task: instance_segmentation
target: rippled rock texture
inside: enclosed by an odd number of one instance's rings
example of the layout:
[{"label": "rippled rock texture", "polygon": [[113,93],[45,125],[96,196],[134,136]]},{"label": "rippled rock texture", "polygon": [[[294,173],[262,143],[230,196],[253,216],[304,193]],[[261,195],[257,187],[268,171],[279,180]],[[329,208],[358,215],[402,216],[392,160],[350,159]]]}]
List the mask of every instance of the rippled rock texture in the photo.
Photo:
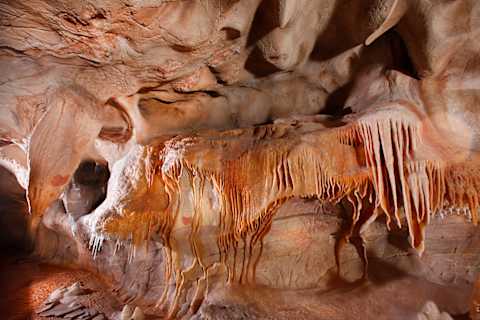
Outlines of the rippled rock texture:
[{"label": "rippled rock texture", "polygon": [[479,196],[480,186],[479,122],[480,82],[480,4],[475,0],[295,0],[79,1],[0,1],[0,129],[1,199],[2,243],[11,248],[13,243],[25,243],[37,256],[55,263],[73,265],[95,271],[108,280],[121,300],[141,307],[152,317],[207,319],[413,319],[429,317],[479,317],[478,293],[473,289],[480,270]]}]

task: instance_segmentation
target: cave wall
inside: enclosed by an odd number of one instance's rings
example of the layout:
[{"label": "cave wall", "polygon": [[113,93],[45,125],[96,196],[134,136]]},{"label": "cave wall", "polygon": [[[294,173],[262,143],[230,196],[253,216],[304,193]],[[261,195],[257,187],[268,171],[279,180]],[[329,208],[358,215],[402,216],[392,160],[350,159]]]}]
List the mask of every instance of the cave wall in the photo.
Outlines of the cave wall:
[{"label": "cave wall", "polygon": [[[319,290],[332,290],[362,279],[376,288],[366,300],[372,306],[376,292],[397,292],[404,304],[385,313],[387,318],[413,316],[422,306],[408,299],[411,288],[417,288],[422,300],[432,300],[452,314],[466,314],[479,265],[478,215],[480,182],[478,143],[478,33],[480,6],[476,0],[442,1],[414,0],[288,0],[92,1],[31,0],[0,2],[0,162],[2,242],[9,245],[22,243],[26,236],[34,246],[36,255],[52,262],[86,268],[102,275],[113,284],[124,301],[131,301],[172,317],[222,315],[218,308],[222,301],[230,303],[226,318],[240,310],[248,317],[264,317],[275,308],[270,303],[291,297],[293,311],[285,311],[284,317],[317,317],[319,313],[297,314],[302,296],[291,293],[296,290],[308,290],[303,294],[311,307]],[[248,293],[254,287],[265,289],[265,305],[251,300]],[[357,318],[360,311],[352,304],[348,315],[334,309],[338,317]],[[251,309],[240,309],[241,301],[252,303]]]}]

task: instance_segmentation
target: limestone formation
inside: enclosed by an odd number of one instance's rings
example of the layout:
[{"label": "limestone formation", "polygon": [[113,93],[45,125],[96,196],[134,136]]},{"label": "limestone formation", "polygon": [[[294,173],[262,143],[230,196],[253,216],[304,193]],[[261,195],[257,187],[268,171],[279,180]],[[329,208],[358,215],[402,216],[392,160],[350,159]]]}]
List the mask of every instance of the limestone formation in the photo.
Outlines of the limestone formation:
[{"label": "limestone formation", "polygon": [[143,0],[98,1],[40,0],[0,1],[0,203],[3,241],[10,247],[13,238],[32,250],[32,256],[54,263],[79,267],[100,274],[125,306],[109,315],[75,301],[85,290],[78,285],[54,291],[39,312],[41,316],[134,319],[154,317],[197,319],[445,319],[480,314],[474,283],[479,280],[480,254],[479,212],[480,208],[480,113],[477,106],[480,101],[480,3],[476,0]]},{"label": "limestone formation", "polygon": [[102,320],[106,319],[104,314],[100,313],[99,311],[89,307],[85,302],[85,296],[89,294],[89,291],[80,283],[76,282],[67,288],[63,287],[56,290],[49,296],[42,306],[37,312],[41,317],[52,317],[64,319],[89,319]]}]

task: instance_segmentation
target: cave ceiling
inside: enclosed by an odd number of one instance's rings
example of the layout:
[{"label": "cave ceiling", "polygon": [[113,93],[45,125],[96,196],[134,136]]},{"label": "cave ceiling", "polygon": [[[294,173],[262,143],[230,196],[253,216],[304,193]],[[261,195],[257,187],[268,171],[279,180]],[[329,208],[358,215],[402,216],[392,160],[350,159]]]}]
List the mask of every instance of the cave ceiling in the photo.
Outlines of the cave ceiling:
[{"label": "cave ceiling", "polygon": [[[140,259],[162,267],[157,276],[136,281],[132,270],[111,268],[109,275],[135,301],[152,301],[171,318],[209,313],[204,306],[215,284],[268,287],[280,290],[326,287],[332,269],[356,280],[370,276],[369,257],[395,257],[405,251],[433,270],[426,278],[444,285],[446,272],[473,285],[480,265],[480,241],[478,231],[480,196],[480,42],[480,2],[473,0],[198,0],[182,1],[92,0],[84,1],[40,0],[0,1],[0,164],[14,176],[25,194],[29,238],[38,254],[104,272],[117,260],[133,264]],[[468,237],[458,242],[465,252],[449,257],[449,263],[463,265],[464,271],[439,270],[436,251],[454,244],[437,244],[435,238],[456,234]],[[59,234],[76,248],[69,251],[51,245],[47,232]],[[346,249],[350,258],[360,261],[358,271],[342,258]],[[391,237],[400,234],[400,244],[382,249]],[[306,209],[316,212],[307,222],[300,217]],[[453,227],[445,222],[453,216],[457,219]],[[396,267],[415,269],[402,261]],[[151,294],[151,284],[162,287]],[[285,258],[298,255],[294,262]]]}]

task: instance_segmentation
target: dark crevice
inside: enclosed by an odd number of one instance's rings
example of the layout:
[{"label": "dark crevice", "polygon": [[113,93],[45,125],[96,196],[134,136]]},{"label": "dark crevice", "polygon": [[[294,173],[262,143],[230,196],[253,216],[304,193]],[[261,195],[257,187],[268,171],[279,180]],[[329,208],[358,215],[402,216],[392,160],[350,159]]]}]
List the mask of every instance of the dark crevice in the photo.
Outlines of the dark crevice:
[{"label": "dark crevice", "polygon": [[158,86],[148,87],[144,87],[140,88],[137,92],[139,94],[143,94],[158,90],[164,83],[160,83]]},{"label": "dark crevice", "polygon": [[262,51],[257,47],[255,47],[250,54],[247,59],[245,63],[245,69],[253,74],[258,77],[265,77],[278,72],[282,71],[274,65],[266,60],[263,55]]},{"label": "dark crevice", "polygon": [[200,91],[214,98],[222,96],[218,93],[218,92],[210,90],[206,90],[204,91]]},{"label": "dark crevice", "polygon": [[101,20],[107,19],[106,14],[104,11],[105,10],[101,10],[99,11],[90,18],[92,20],[98,19]]},{"label": "dark crevice", "polygon": [[174,50],[178,52],[186,53],[189,52],[193,52],[194,50],[194,48],[178,44],[172,44],[171,47]]},{"label": "dark crevice", "polygon": [[278,12],[275,10],[277,1],[272,0],[263,0],[258,7],[251,25],[250,32],[247,39],[247,46],[251,46],[255,44],[259,40],[276,28],[278,25],[278,18],[271,12]]},{"label": "dark crevice", "polygon": [[100,164],[93,161],[89,160],[81,163],[75,172],[71,181],[65,191],[62,199],[66,212],[71,215],[76,219],[91,212],[101,204],[106,199],[107,186],[110,173],[106,165]]},{"label": "dark crevice", "polygon": [[261,51],[256,44],[260,40],[279,26],[278,16],[271,12],[278,12],[278,2],[274,0],[263,0],[260,4],[255,14],[247,41],[247,46],[251,47],[255,46],[247,59],[245,66],[246,70],[259,77],[265,77],[281,70],[266,60]]},{"label": "dark crevice", "polygon": [[8,140],[4,139],[0,139],[0,147],[2,147],[12,144],[12,142]]},{"label": "dark crevice", "polygon": [[471,319],[468,313],[466,313],[464,314],[452,315],[452,318],[455,320],[469,320]]},{"label": "dark crevice", "polygon": [[220,29],[224,32],[225,36],[225,39],[231,41],[237,39],[241,36],[241,32],[239,30],[232,28],[227,27]]},{"label": "dark crevice", "polygon": [[6,249],[14,251],[12,252],[23,251],[27,251],[30,249],[28,245],[30,243],[27,231],[28,225],[28,208],[25,196],[25,190],[21,187],[13,173],[1,166],[0,167],[0,249]]},{"label": "dark crevice", "polygon": [[[205,94],[211,97],[216,98],[222,96],[220,93],[214,90],[200,90],[186,91],[182,91],[174,90],[174,92],[179,93],[187,97],[190,95],[201,94]],[[154,97],[150,99],[154,99],[163,103],[169,104],[174,103],[180,101],[184,101],[184,99],[180,100],[171,101],[167,102],[163,102],[164,100],[159,99],[155,97]]]},{"label": "dark crevice", "polygon": [[409,53],[405,43],[401,37],[398,33],[394,31],[390,31],[390,35],[389,40],[394,61],[394,65],[393,69],[399,71],[416,79],[419,80],[420,78]]},{"label": "dark crevice", "polygon": [[78,17],[71,13],[65,12],[61,12],[59,15],[62,19],[71,24],[77,26],[75,25],[88,26],[89,24],[89,23],[84,21]]},{"label": "dark crevice", "polygon": [[370,52],[374,52],[383,46],[387,46],[388,54],[385,55],[385,70],[394,70],[419,80],[418,74],[410,57],[408,51],[404,42],[397,32],[393,31],[389,31],[378,40],[370,46],[365,48],[357,59],[358,63],[354,61],[352,65],[353,72],[350,81],[329,94],[325,107],[322,113],[335,116],[343,116],[352,113],[352,109],[345,103],[351,95],[358,77],[360,75],[368,73],[371,68],[375,66],[376,61],[372,61],[369,56]]},{"label": "dark crevice", "polygon": [[178,101],[173,101],[165,100],[157,97],[153,97],[149,99],[154,100],[163,104],[172,104]]},{"label": "dark crevice", "polygon": [[217,84],[224,85],[228,85],[227,81],[223,80],[221,76],[221,72],[220,72],[215,68],[211,66],[208,66],[210,72],[215,76]]},{"label": "dark crevice", "polygon": [[330,94],[327,99],[325,108],[321,112],[328,115],[337,116],[343,116],[352,113],[352,109],[348,106],[345,105],[346,102],[350,94],[354,84],[352,81],[345,84],[347,85],[342,86]]}]

